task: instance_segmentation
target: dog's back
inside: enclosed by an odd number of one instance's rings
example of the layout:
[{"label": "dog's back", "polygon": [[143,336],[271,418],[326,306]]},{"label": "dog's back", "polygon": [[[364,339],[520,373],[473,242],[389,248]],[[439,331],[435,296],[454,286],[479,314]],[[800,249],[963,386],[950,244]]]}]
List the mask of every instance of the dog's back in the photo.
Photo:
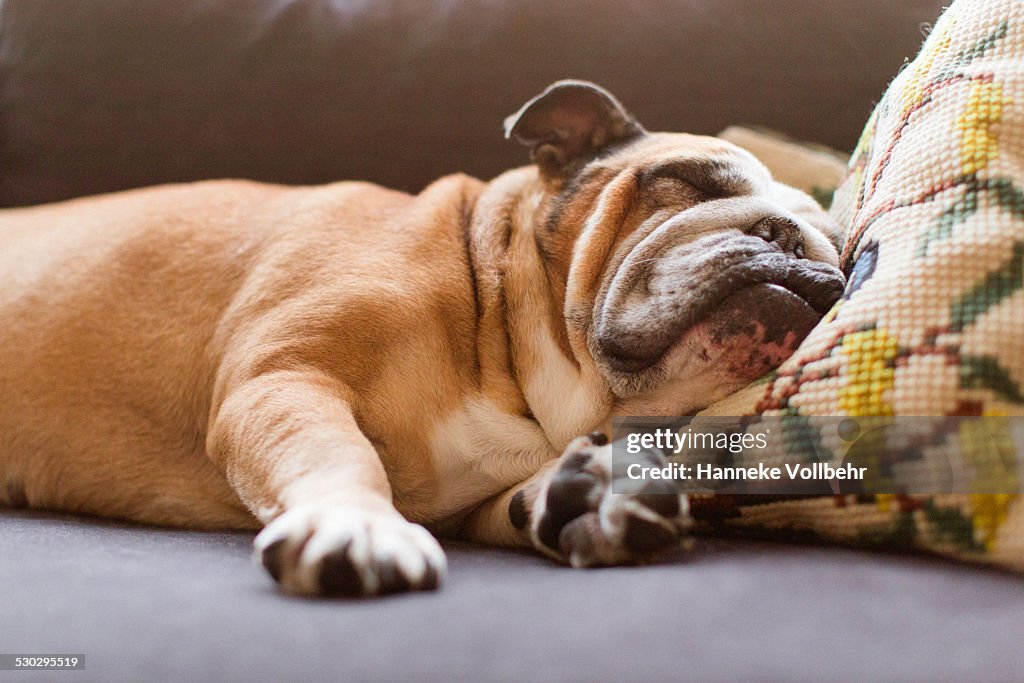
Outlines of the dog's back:
[{"label": "dog's back", "polygon": [[[411,196],[362,183],[345,183],[313,188],[290,188],[240,181],[217,181],[134,191],[0,213],[0,398],[0,503],[104,514],[165,524],[244,527],[256,525],[220,471],[205,455],[205,432],[216,382],[239,320],[258,322],[260,310],[283,309],[279,322],[286,335],[289,317],[310,317],[316,305],[304,291],[344,286],[344,279],[360,280],[362,292],[372,292],[372,279],[393,280],[379,265],[392,259],[398,272],[405,267],[392,242],[403,237],[387,225],[415,202]],[[330,259],[345,259],[325,277],[321,271]]]}]

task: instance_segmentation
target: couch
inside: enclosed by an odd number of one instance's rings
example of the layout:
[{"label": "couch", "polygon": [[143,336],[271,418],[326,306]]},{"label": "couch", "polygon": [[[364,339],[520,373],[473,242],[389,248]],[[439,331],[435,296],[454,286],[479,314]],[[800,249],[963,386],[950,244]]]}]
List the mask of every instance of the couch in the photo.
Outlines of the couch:
[{"label": "couch", "polygon": [[[20,206],[149,184],[231,176],[300,184],[358,177],[414,192],[441,174],[462,170],[485,178],[524,161],[524,152],[501,138],[500,120],[551,81],[567,76],[595,80],[615,92],[650,128],[713,133],[735,122],[756,125],[848,151],[889,79],[917,47],[945,0],[867,0],[857,3],[821,3],[810,0],[645,0],[641,2],[495,0],[212,0],[204,2],[145,0],[3,0],[0,4],[0,206]],[[932,559],[710,538],[648,567],[572,571],[533,555],[449,542],[450,576],[442,591],[373,601],[315,601],[284,597],[250,560],[251,534],[168,530],[21,511],[0,511],[1,651],[85,654],[84,672],[0,672],[0,680],[165,681],[462,681],[859,680],[1011,680],[1021,678],[1024,602],[1018,577]]]}]

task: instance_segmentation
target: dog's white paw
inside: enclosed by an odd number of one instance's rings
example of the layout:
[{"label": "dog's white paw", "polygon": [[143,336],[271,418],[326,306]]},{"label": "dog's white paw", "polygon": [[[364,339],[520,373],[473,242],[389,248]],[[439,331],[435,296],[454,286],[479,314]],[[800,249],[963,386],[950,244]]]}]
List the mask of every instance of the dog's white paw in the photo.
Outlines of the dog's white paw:
[{"label": "dog's white paw", "polygon": [[416,590],[430,590],[438,587],[446,571],[446,556],[435,538],[422,526],[409,522],[398,515],[368,511],[360,508],[333,506],[329,507],[307,506],[290,509],[271,522],[254,540],[256,557],[283,588],[292,593],[310,595],[371,595]]},{"label": "dog's white paw", "polygon": [[[683,543],[692,524],[685,495],[677,493],[671,482],[656,479],[646,482],[629,493],[613,493],[612,449],[603,434],[576,438],[566,449],[542,486],[529,516],[530,534],[535,545],[542,551],[575,567],[605,566],[636,563],[647,559],[657,552]],[[665,462],[651,462],[657,467]]]}]

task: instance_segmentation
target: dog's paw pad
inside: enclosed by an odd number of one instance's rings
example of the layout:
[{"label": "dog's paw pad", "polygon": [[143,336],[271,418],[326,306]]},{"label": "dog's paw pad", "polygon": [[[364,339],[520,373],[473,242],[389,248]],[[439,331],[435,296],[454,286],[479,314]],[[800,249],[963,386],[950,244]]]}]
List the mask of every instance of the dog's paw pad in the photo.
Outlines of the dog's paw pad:
[{"label": "dog's paw pad", "polygon": [[587,450],[571,450],[563,457],[563,461],[548,481],[544,510],[536,530],[539,541],[552,550],[558,550],[560,533],[567,523],[593,509],[596,498],[600,495],[602,482],[589,468],[594,454]]},{"label": "dog's paw pad", "polygon": [[261,563],[267,570],[275,581],[280,581],[283,575],[284,569],[284,554],[286,550],[287,542],[283,537],[274,541],[262,549],[260,555]]},{"label": "dog's paw pad", "polygon": [[637,517],[629,516],[626,522],[623,538],[624,545],[632,551],[638,553],[649,553],[665,547],[677,541],[679,537],[678,532],[674,529],[661,524]]},{"label": "dog's paw pad", "polygon": [[686,496],[677,493],[671,483],[655,480],[633,487],[629,493],[612,493],[614,475],[611,460],[611,447],[601,434],[575,439],[565,451],[540,492],[531,515],[531,532],[536,546],[543,551],[575,566],[613,565],[640,561],[661,550],[680,544],[691,525]]},{"label": "dog's paw pad", "polygon": [[437,542],[426,530],[395,515],[368,512],[360,509],[332,507],[319,509],[301,508],[290,510],[274,521],[258,535],[255,544],[259,558],[273,578],[286,590],[293,593],[356,596],[434,589],[439,586],[446,569],[444,554]]},{"label": "dog's paw pad", "polygon": [[364,589],[357,566],[348,555],[349,544],[343,548],[333,551],[322,558],[319,575],[319,587],[324,594],[335,595],[363,595]]}]

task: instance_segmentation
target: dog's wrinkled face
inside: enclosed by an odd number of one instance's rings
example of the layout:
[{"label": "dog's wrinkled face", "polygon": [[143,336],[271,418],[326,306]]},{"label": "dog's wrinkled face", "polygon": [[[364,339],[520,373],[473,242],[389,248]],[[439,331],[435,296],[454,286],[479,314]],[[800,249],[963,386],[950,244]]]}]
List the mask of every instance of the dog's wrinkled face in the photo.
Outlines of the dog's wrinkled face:
[{"label": "dog's wrinkled face", "polygon": [[[587,345],[619,398],[652,392],[667,384],[696,393],[696,404],[707,404],[765,374],[786,359],[839,297],[845,281],[837,268],[838,253],[824,231],[831,227],[824,211],[802,193],[773,181],[765,168],[748,154],[722,142],[681,135],[659,134],[636,141],[601,163],[614,169],[617,180],[631,187],[623,217],[594,215],[587,228],[616,234],[592,298],[569,302],[574,308],[573,324],[586,326]],[[593,237],[582,233],[581,238],[586,243]]]},{"label": "dog's wrinkled face", "polygon": [[839,229],[808,195],[774,181],[765,167],[747,152],[716,138],[644,131],[611,95],[590,83],[568,81],[557,83],[507,121],[508,133],[533,147],[534,157],[554,196],[537,242],[557,281],[566,281],[564,305],[569,342],[578,358],[582,352],[593,358],[617,400],[618,411],[637,414],[680,414],[701,408],[749,383],[785,360],[839,297],[845,281],[837,268]]}]

